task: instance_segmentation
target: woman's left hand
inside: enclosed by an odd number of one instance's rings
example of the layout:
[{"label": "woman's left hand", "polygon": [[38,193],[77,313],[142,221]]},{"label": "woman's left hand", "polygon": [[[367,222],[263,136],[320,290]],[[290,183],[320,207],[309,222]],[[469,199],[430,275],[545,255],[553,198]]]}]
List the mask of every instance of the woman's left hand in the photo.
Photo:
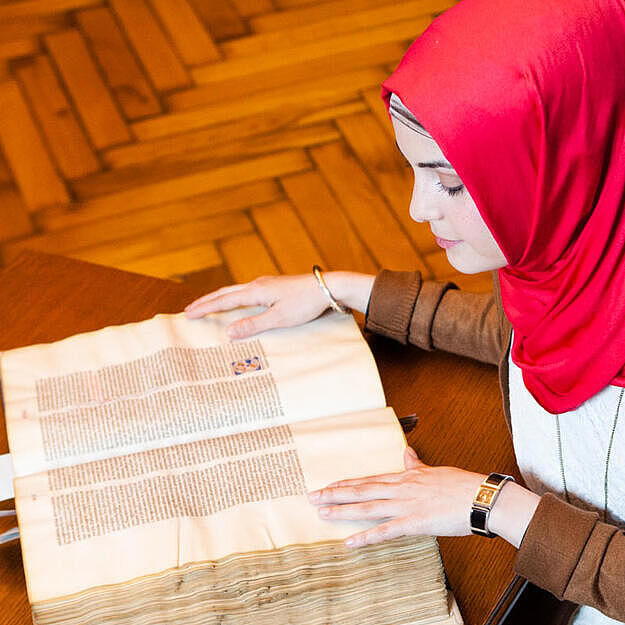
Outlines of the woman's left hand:
[{"label": "woman's left hand", "polygon": [[412,448],[407,448],[404,454],[405,471],[356,479],[335,482],[322,489],[308,494],[310,502],[320,505],[319,514],[322,518],[330,520],[385,520],[378,525],[350,537],[344,542],[350,547],[376,543],[400,536],[409,535],[457,536],[471,534],[469,520],[472,501],[479,486],[486,476],[452,467],[432,467],[421,462]]}]

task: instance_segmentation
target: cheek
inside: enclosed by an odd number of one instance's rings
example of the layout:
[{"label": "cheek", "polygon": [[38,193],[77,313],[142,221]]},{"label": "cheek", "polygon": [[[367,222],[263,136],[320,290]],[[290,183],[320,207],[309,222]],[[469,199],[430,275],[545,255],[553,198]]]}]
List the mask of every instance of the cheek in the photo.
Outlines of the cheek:
[{"label": "cheek", "polygon": [[466,242],[480,254],[486,256],[499,258],[503,256],[496,242],[482,218],[477,208],[471,199],[468,198],[463,201],[462,209],[457,212],[458,223],[458,227],[463,230]]},{"label": "cheek", "polygon": [[477,209],[471,199],[465,195],[457,198],[453,198],[451,202],[453,204],[447,212],[449,220],[454,224],[456,232],[464,240],[471,242],[479,240],[483,235],[481,227],[483,223]]}]

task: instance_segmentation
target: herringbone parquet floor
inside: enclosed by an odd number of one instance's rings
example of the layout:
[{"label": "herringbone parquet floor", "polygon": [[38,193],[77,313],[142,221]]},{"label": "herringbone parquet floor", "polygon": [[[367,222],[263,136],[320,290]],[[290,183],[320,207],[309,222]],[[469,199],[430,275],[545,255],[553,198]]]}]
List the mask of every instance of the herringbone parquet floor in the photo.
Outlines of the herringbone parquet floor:
[{"label": "herringbone parquet floor", "polygon": [[25,248],[55,253],[151,275],[183,280],[206,290],[234,281],[246,281],[260,274],[307,272],[315,261],[325,267],[374,272],[379,268],[420,269],[430,278],[453,278],[460,286],[481,292],[491,288],[489,275],[461,276],[453,270],[425,224],[414,224],[407,213],[413,176],[395,146],[391,126],[379,96],[380,86],[410,43],[436,15],[455,3],[449,0],[0,0],[0,249],[4,265]]}]

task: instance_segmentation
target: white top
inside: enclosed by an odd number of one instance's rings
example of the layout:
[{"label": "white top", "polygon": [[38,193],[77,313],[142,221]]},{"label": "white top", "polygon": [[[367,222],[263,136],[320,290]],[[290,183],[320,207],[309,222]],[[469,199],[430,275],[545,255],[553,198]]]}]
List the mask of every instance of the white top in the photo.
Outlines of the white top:
[{"label": "white top", "polygon": [[[525,387],[522,377],[522,372],[509,355],[509,374],[510,408],[514,447],[518,465],[528,487],[538,494],[552,492],[564,498],[562,467],[564,471],[570,502],[577,507],[597,511],[603,521],[606,458],[621,388],[610,384],[575,410],[559,414],[562,455],[559,451],[556,417],[542,408]],[[623,399],[611,449],[608,477],[608,522],[625,528],[625,398]],[[582,607],[570,621],[576,625],[606,625],[618,622],[589,607]]]}]

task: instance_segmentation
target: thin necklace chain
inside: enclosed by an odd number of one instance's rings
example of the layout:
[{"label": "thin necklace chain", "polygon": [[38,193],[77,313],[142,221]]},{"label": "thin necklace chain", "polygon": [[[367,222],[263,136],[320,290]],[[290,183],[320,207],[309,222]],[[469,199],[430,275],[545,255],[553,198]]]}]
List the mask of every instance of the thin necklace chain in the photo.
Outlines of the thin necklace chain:
[{"label": "thin necklace chain", "polygon": [[[604,509],[603,513],[604,521],[607,522],[608,508],[608,492],[609,466],[614,439],[620,411],[622,400],[625,393],[625,387],[622,387],[619,396],[616,410],[614,418],[607,452],[604,479]],[[569,493],[566,482],[563,457],[561,432],[559,414],[556,414],[556,430],[560,469],[566,502],[571,503]]]}]

